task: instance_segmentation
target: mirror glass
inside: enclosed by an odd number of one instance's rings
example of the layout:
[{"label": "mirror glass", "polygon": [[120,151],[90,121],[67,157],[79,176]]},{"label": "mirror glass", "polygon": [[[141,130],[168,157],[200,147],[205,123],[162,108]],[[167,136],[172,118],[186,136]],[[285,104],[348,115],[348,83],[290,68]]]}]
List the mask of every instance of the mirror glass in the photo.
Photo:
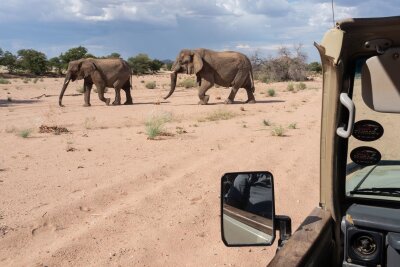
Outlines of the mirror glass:
[{"label": "mirror glass", "polygon": [[221,180],[221,216],[222,238],[226,246],[239,246],[270,245],[273,243],[275,237],[274,224],[274,205],[273,178],[271,173],[265,172],[251,172],[229,173],[224,174]]}]

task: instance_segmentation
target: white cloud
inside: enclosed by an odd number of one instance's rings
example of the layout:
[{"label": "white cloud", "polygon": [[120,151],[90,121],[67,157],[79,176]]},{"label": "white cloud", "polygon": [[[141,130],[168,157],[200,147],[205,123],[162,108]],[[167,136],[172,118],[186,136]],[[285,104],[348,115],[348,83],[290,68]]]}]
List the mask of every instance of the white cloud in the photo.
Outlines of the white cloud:
[{"label": "white cloud", "polygon": [[[318,10],[318,12],[309,12],[308,17],[308,24],[311,26],[333,26],[333,18],[332,7],[331,3],[319,3],[314,5],[312,10]],[[353,17],[357,17],[357,7],[353,6],[342,6],[334,5],[334,11],[335,21],[337,21],[346,18]]]},{"label": "white cloud", "polygon": [[235,48],[240,49],[250,49],[251,48],[250,45],[246,44],[239,44],[235,46]]},{"label": "white cloud", "polygon": [[[128,54],[138,50],[148,49],[153,51],[142,51],[150,54],[159,53],[167,46],[174,51],[184,47],[207,47],[215,49],[237,49],[247,52],[258,50],[267,52],[274,51],[281,45],[306,44],[307,52],[313,53],[312,43],[321,39],[325,31],[333,26],[331,5],[330,1],[321,0],[124,0],[14,0],[2,2],[0,6],[0,22],[4,29],[10,29],[2,33],[1,43],[3,49],[19,46],[24,49],[26,45],[47,49],[54,48],[55,53],[68,45],[61,43],[67,41],[71,44],[94,45],[106,45],[92,49],[100,53],[106,49],[113,51],[124,51]],[[351,17],[363,17],[396,15],[400,6],[399,0],[378,1],[374,0],[335,0],[335,20]],[[163,47],[158,46],[162,39]],[[45,41],[45,35],[51,36]],[[34,35],[33,30],[36,25],[36,31]]]}]

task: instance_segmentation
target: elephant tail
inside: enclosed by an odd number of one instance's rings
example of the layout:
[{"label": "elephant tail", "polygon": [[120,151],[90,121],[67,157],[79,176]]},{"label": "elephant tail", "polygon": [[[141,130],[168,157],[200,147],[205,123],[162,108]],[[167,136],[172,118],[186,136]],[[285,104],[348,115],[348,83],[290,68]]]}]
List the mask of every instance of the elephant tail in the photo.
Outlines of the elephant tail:
[{"label": "elephant tail", "polygon": [[248,71],[250,72],[249,74],[251,86],[251,90],[253,94],[255,91],[254,81],[253,74],[252,70]]},{"label": "elephant tail", "polygon": [[130,90],[134,89],[133,88],[132,80],[133,72],[134,71],[131,71],[130,76]]}]

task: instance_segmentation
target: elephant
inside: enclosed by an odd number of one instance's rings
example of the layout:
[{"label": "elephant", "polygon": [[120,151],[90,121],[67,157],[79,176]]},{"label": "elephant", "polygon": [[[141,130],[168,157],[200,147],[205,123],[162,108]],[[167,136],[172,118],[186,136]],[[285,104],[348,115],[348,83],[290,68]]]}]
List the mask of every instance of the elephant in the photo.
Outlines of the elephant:
[{"label": "elephant", "polygon": [[104,97],[105,89],[106,87],[111,88],[115,88],[115,99],[113,105],[121,105],[120,89],[122,88],[125,91],[126,99],[125,105],[132,104],[131,90],[132,86],[132,72],[130,67],[127,62],[121,59],[114,58],[102,59],[86,58],[84,59],[70,61],[68,67],[65,79],[59,98],[59,106],[63,107],[62,100],[64,93],[70,81],[72,81],[84,79],[84,106],[91,106],[90,101],[90,95],[93,84],[96,84],[99,99],[109,105],[110,99]]},{"label": "elephant", "polygon": [[205,93],[215,84],[226,87],[232,87],[231,91],[228,97],[225,101],[226,105],[234,102],[235,95],[240,88],[246,88],[248,99],[245,103],[255,103],[254,92],[255,90],[253,77],[252,66],[248,57],[241,53],[232,51],[217,52],[207,49],[201,48],[193,50],[185,49],[180,51],[172,67],[171,80],[171,87],[169,93],[164,99],[166,99],[172,95],[176,87],[177,75],[179,73],[196,74],[198,87],[198,95],[200,99],[199,104],[208,104],[209,96]]}]

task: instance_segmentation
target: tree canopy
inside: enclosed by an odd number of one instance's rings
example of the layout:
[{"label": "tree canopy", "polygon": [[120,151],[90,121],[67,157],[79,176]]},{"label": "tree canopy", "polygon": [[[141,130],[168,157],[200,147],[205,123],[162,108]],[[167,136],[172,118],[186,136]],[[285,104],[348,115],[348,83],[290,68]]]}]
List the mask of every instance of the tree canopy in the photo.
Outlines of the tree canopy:
[{"label": "tree canopy", "polygon": [[36,75],[43,75],[47,70],[47,58],[45,54],[32,49],[22,49],[17,52],[18,57],[17,58],[18,69],[24,70]]},{"label": "tree canopy", "polygon": [[[77,60],[84,58],[121,58],[121,54],[114,52],[108,55],[97,57],[89,52],[88,49],[82,46],[80,46],[71,48],[57,56],[48,59],[44,53],[31,49],[22,49],[18,51],[16,55],[13,54],[0,48],[0,65],[6,67],[9,72],[24,72],[36,75],[42,75],[49,71],[55,71],[61,75],[64,69],[66,70],[70,61]],[[127,60],[132,69],[134,74],[140,75],[153,73],[157,73],[163,66],[170,67],[172,61],[168,60],[168,62],[150,58],[147,54],[142,53],[131,57]]]}]

